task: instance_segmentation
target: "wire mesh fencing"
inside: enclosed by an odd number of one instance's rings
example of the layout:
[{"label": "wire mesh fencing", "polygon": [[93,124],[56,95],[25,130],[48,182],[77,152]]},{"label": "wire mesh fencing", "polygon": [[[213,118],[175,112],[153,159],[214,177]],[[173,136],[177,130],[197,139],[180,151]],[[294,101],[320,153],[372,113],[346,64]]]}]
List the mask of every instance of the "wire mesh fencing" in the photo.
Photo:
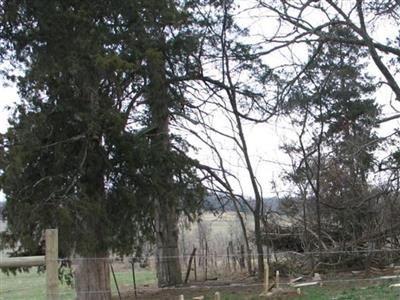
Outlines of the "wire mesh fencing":
[{"label": "wire mesh fencing", "polygon": [[[400,249],[361,250],[350,251],[300,252],[283,251],[268,254],[264,261],[269,271],[269,285],[265,287],[265,280],[260,281],[257,277],[257,255],[251,254],[251,260],[243,259],[243,253],[220,254],[214,253],[173,257],[179,258],[182,268],[182,279],[187,281],[178,286],[161,288],[157,286],[156,269],[156,258],[152,256],[148,257],[145,264],[130,257],[119,258],[115,257],[69,258],[58,259],[58,264],[70,267],[71,274],[60,272],[61,282],[57,299],[76,299],[77,288],[74,276],[81,261],[101,262],[107,265],[110,287],[103,289],[77,289],[80,294],[105,295],[111,293],[115,299],[159,299],[160,293],[168,297],[163,299],[178,299],[182,295],[188,299],[204,296],[204,299],[213,299],[215,292],[220,292],[222,299],[230,299],[229,295],[238,295],[257,296],[263,293],[276,291],[277,287],[276,271],[279,272],[279,288],[282,293],[292,293],[295,298],[300,287],[300,293],[319,293],[328,299],[332,299],[343,293],[358,293],[367,299],[376,299],[380,294],[385,295],[380,299],[400,298],[400,263],[398,257]],[[27,272],[0,275],[0,299],[46,299],[44,268],[32,269]],[[91,277],[90,269],[86,269],[81,277]],[[246,264],[249,260],[252,265],[251,269],[253,273],[249,274]]]}]

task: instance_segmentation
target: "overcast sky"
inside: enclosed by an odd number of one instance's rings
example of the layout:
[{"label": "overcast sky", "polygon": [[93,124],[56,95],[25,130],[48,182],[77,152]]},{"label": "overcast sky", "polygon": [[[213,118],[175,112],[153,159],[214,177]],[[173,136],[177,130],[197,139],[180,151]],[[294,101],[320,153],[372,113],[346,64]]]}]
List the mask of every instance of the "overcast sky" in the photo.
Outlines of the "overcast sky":
[{"label": "overcast sky", "polygon": [[[262,187],[264,196],[271,196],[274,192],[271,185],[271,180],[279,180],[280,175],[285,164],[290,162],[288,158],[281,152],[279,148],[283,143],[295,138],[294,130],[286,121],[279,119],[278,121],[272,120],[269,124],[247,125],[245,128],[251,155],[255,167],[258,180]],[[274,33],[277,26],[276,20],[266,17],[262,11],[249,11],[242,14],[238,18],[243,25],[250,27],[255,42],[261,36],[269,36]],[[4,133],[8,126],[7,120],[9,116],[9,112],[5,107],[12,106],[19,100],[15,86],[1,86],[0,88],[0,131]],[[230,162],[234,171],[240,179],[243,192],[248,195],[252,194],[249,180],[245,170],[239,167],[238,158],[236,154],[230,150],[231,146],[221,144],[221,148]],[[384,86],[376,93],[377,101],[382,106],[384,115],[389,115],[396,112],[390,104],[392,93],[388,87]],[[390,36],[393,27],[390,23],[381,22],[372,35],[380,41],[385,41],[386,37]],[[265,58],[267,64],[274,66],[286,62],[288,58],[288,53],[281,51],[273,54]],[[395,127],[399,127],[399,121],[396,120],[382,125],[379,130],[379,134],[384,135],[390,134]],[[195,155],[200,159],[207,162],[209,159],[209,152],[199,144],[199,152]],[[296,53],[299,59],[307,58],[307,49],[303,46],[298,46]],[[369,73],[381,80],[381,76],[374,65],[370,64]],[[319,22],[320,15],[316,14],[311,14],[309,19],[313,22]],[[250,2],[242,1],[242,8],[246,8]],[[284,191],[286,186],[280,185],[277,189]],[[5,197],[0,194],[0,201]],[[239,186],[235,187],[239,190]]]},{"label": "overcast sky", "polygon": [[[263,196],[274,196],[276,191],[281,193],[290,192],[290,187],[280,181],[283,170],[289,169],[290,159],[280,150],[280,146],[291,141],[297,142],[296,136],[296,129],[291,126],[287,119],[280,118],[267,124],[247,125],[245,128],[247,140],[253,163],[256,168],[256,174],[263,191]],[[247,9],[255,4],[252,0],[241,1],[240,14],[236,18],[242,26],[249,28],[250,32],[249,40],[253,42],[260,42],[266,37],[272,37],[278,28],[283,32],[288,32],[292,27],[279,27],[283,25],[272,15],[261,9],[252,10]],[[239,165],[243,166],[231,145],[225,141],[220,143],[224,156],[240,180],[241,187],[235,186],[238,192],[242,189],[246,195],[252,196],[251,182],[245,169]],[[309,54],[305,44],[297,44],[290,53],[286,48],[275,52],[263,58],[266,64],[273,67],[291,63],[293,58],[300,62],[306,60]],[[399,113],[394,109],[400,109],[400,105],[396,104],[392,91],[387,85],[382,85],[377,91],[375,96],[377,103],[382,107],[382,116],[388,116]],[[382,21],[378,23],[371,34],[378,41],[385,43],[387,38],[391,38],[394,29],[397,33],[398,29],[389,22]],[[381,125],[377,131],[379,136],[387,136],[400,126],[398,119]],[[324,13],[312,11],[308,11],[304,13],[311,24],[321,24],[326,17]],[[366,72],[376,77],[376,81],[383,81],[381,74],[374,64],[370,63]],[[210,153],[204,146],[197,156],[204,161],[209,161]],[[344,10],[353,6],[353,1],[342,1]],[[278,184],[275,191],[272,187],[272,180]],[[219,119],[218,126],[224,126]],[[383,156],[388,152],[376,154]]]}]

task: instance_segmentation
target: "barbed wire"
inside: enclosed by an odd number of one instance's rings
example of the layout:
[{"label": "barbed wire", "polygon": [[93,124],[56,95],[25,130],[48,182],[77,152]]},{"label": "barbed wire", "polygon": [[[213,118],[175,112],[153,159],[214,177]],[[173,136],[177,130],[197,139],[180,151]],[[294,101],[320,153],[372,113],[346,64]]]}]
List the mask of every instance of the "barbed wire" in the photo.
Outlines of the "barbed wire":
[{"label": "barbed wire", "polygon": [[[207,254],[204,253],[200,254],[196,254],[193,256],[200,257],[227,258],[240,256],[241,257],[256,257],[261,255],[266,257],[278,255],[280,256],[285,255],[295,255],[299,256],[318,255],[341,254],[363,254],[382,253],[386,252],[389,253],[400,252],[400,248],[395,248],[391,249],[370,249],[348,250],[337,250],[315,251],[306,251],[302,252],[290,251],[278,251],[264,252],[263,254],[253,253],[247,253],[237,252],[230,254],[216,254],[211,251]],[[126,260],[134,259],[132,260],[143,259],[157,259],[156,253],[151,255],[142,257],[131,256],[115,257],[87,257],[65,258],[60,258],[55,260],[62,262],[66,261],[69,262],[91,261],[102,260],[110,262],[122,263]],[[162,259],[191,258],[192,254],[180,254],[182,255],[177,255],[161,256]],[[198,249],[201,251],[205,251],[205,249]],[[55,261],[50,259],[49,261]]]},{"label": "barbed wire", "polygon": [[[255,252],[251,253],[236,251],[230,254],[221,254],[208,250],[208,253],[197,253],[194,255],[198,258],[206,257],[219,258],[255,257],[262,256],[268,257],[273,256],[295,255],[298,256],[322,255],[339,254],[347,254],[345,255],[357,254],[390,253],[400,252],[400,248],[392,248],[390,249],[373,249],[339,250],[311,251],[307,251],[299,252],[291,250],[283,251],[275,251],[265,252],[261,254]],[[96,261],[106,261],[110,263],[125,263],[125,260],[132,260],[139,263],[138,259],[157,259],[157,254],[150,254],[152,255],[137,257],[138,256],[93,257],[70,257],[54,259],[46,259],[49,261],[67,262]],[[173,259],[180,258],[178,259],[190,258],[193,254],[182,254],[178,255],[160,256],[160,259]],[[0,261],[5,260],[9,257],[0,257]],[[195,247],[197,249],[202,252],[207,250]]]}]

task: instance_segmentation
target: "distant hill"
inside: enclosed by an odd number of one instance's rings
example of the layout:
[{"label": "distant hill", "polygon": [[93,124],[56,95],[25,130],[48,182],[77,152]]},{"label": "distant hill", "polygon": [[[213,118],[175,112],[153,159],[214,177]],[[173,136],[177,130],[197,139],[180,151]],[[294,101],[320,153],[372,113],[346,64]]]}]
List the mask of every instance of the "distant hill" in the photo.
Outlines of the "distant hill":
[{"label": "distant hill", "polygon": [[[226,195],[220,194],[221,195],[209,194],[205,198],[204,203],[204,207],[205,211],[214,211],[223,209],[228,212],[235,211],[235,208],[230,198]],[[276,197],[269,197],[264,199],[264,206],[269,209],[275,210],[279,210],[279,199]],[[240,200],[240,212],[249,212],[248,208],[243,202],[243,200]],[[0,201],[0,221],[2,221],[2,212],[6,203]],[[250,203],[253,208],[256,200],[250,198],[246,200]]]},{"label": "distant hill", "polygon": [[[222,194],[217,195],[215,194],[208,194],[204,201],[204,209],[207,211],[212,211],[219,210],[223,209],[228,212],[231,211],[235,211],[234,205],[229,196]],[[279,208],[279,199],[276,197],[269,197],[263,199],[264,204],[265,208],[277,211]],[[240,212],[250,212],[243,200],[239,200]],[[255,203],[254,199],[249,198],[245,200],[254,208]]]}]

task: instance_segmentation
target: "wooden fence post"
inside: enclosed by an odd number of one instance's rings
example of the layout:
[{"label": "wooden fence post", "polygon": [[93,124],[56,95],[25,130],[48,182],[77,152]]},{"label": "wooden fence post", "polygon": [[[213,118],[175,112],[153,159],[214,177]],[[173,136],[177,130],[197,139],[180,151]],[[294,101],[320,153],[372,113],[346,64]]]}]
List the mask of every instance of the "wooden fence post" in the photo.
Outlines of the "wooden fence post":
[{"label": "wooden fence post", "polygon": [[221,292],[216,292],[215,291],[214,300],[221,300],[220,293]]},{"label": "wooden fence post", "polygon": [[58,300],[58,229],[47,229],[45,232],[45,253],[46,275],[46,282],[47,296],[47,300]]},{"label": "wooden fence post", "polygon": [[265,293],[266,295],[269,291],[269,266],[267,262],[265,265],[265,271],[264,269],[265,275]]},{"label": "wooden fence post", "polygon": [[277,269],[276,274],[276,288],[279,289],[280,285],[279,287],[280,281],[279,283],[280,279],[279,277],[280,277],[279,269],[278,271]]},{"label": "wooden fence post", "polygon": [[184,300],[184,295],[180,295],[179,298],[179,300]]},{"label": "wooden fence post", "polygon": [[[193,250],[190,257],[188,264],[188,267],[184,282],[186,284],[188,281],[192,266],[192,262],[194,257],[195,257],[196,253],[196,248],[193,248]],[[196,261],[195,260],[194,265],[196,265]],[[197,276],[196,274],[196,278],[197,280]]]}]

